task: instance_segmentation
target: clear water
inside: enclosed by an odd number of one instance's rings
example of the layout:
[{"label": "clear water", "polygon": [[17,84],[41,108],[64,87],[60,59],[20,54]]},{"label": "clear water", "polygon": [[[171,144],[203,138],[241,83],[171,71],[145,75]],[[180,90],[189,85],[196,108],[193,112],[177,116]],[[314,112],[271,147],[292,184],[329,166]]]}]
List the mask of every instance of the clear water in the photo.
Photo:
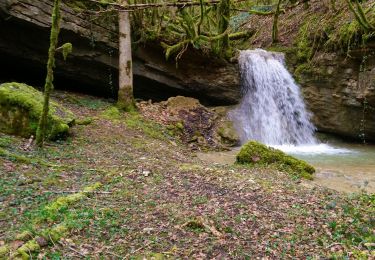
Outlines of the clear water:
[{"label": "clear water", "polygon": [[299,87],[295,82],[292,76],[287,70],[284,64],[284,55],[280,53],[268,52],[261,49],[241,51],[239,58],[239,63],[241,79],[241,88],[243,93],[243,97],[238,107],[229,113],[229,118],[233,121],[243,144],[248,140],[255,140],[268,145],[299,145],[316,144],[316,140],[314,137],[315,128],[310,121],[311,114],[307,112],[301,95]]},{"label": "clear water", "polygon": [[[325,144],[307,148],[301,147],[297,147],[294,149],[286,146],[278,148],[291,155],[304,160],[313,165],[317,170],[314,181],[322,185],[339,191],[348,192],[356,192],[365,191],[375,193],[375,145],[368,145],[348,143],[337,141],[329,145]],[[325,149],[321,149],[323,145]]]},{"label": "clear water", "polygon": [[[363,191],[375,193],[375,145],[367,144],[368,145],[348,143],[339,140],[333,139],[328,143],[322,143],[317,145],[301,146],[293,146],[287,145],[274,147],[282,150],[288,154],[304,160],[313,165],[316,169],[313,182],[332,189],[343,192],[359,192]],[[202,153],[198,154],[199,158],[210,163],[227,164],[233,164],[235,161],[235,157],[240,148],[236,148],[230,151],[222,152]]]}]

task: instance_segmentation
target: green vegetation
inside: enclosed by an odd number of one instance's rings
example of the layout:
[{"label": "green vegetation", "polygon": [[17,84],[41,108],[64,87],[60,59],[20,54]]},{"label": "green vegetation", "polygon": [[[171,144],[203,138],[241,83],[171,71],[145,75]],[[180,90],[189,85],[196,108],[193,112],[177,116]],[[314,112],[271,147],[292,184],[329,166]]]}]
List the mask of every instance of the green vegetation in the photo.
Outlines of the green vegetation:
[{"label": "green vegetation", "polygon": [[173,131],[168,131],[167,126],[163,126],[155,122],[150,121],[146,120],[137,112],[130,112],[126,113],[121,110],[116,106],[111,106],[102,112],[101,116],[106,119],[118,123],[122,123],[126,124],[129,128],[143,131],[147,135],[153,138],[164,140],[172,138],[171,133]]},{"label": "green vegetation", "polygon": [[264,145],[255,141],[251,141],[244,145],[243,145],[240,151],[236,157],[237,163],[242,164],[258,165],[267,166],[271,165],[281,170],[283,170],[293,175],[293,176],[302,177],[308,179],[313,179],[312,175],[315,171],[314,167],[303,161],[288,155],[281,151]]},{"label": "green vegetation", "polygon": [[[375,19],[374,4],[366,9],[366,14],[363,14],[368,24],[368,27],[364,28],[358,19],[352,19],[349,10],[353,7],[349,0],[348,5],[341,3],[340,11],[331,10],[323,17],[314,15],[305,17],[303,26],[301,27],[300,34],[296,41],[298,45],[298,50],[304,52],[306,58],[311,59],[313,54],[311,51],[320,50],[341,52],[349,54],[350,50],[357,47],[366,46],[367,42],[375,37],[375,31],[371,24],[375,24]],[[359,10],[363,10],[361,6],[370,6],[365,0],[363,5],[359,4],[356,0],[356,5]],[[354,16],[357,17],[358,14]]]},{"label": "green vegetation", "polygon": [[[11,250],[9,246],[5,245],[0,248],[0,257],[10,256],[11,259],[29,259],[35,253],[41,249],[41,247],[46,246],[51,243],[55,243],[65,236],[69,234],[70,229],[77,227],[77,223],[81,221],[76,214],[71,214],[68,210],[69,206],[85,198],[101,186],[100,182],[84,188],[83,191],[72,194],[71,195],[58,197],[55,201],[43,207],[38,211],[31,215],[28,225],[30,230],[27,230],[15,235],[15,240],[25,241],[25,243],[15,251]],[[60,220],[61,223],[42,229],[39,227],[43,224],[48,223],[55,223]]]},{"label": "green vegetation", "polygon": [[[350,196],[341,206],[344,218],[340,220],[333,220],[327,223],[331,233],[331,238],[325,237],[319,242],[323,244],[323,240],[333,239],[337,243],[343,244],[347,248],[354,246],[360,245],[360,247],[355,248],[352,253],[352,257],[356,259],[368,259],[372,257],[375,249],[375,238],[374,234],[375,222],[374,218],[375,214],[375,194],[370,194],[364,193],[362,194],[355,194]],[[345,258],[344,252],[340,252],[332,254],[333,258],[338,259]],[[329,207],[336,207],[335,203],[331,203]]]},{"label": "green vegetation", "polygon": [[118,107],[114,106],[111,106],[102,112],[101,116],[106,119],[111,120],[115,120],[113,121],[120,120],[122,118],[123,114]]},{"label": "green vegetation", "polygon": [[[38,122],[43,110],[43,94],[30,86],[20,83],[13,82],[0,85],[0,130],[7,133],[16,134],[27,137],[36,134]],[[52,102],[49,111],[46,123],[46,137],[49,139],[55,139],[59,137],[66,136],[71,125],[74,124],[74,116],[72,112],[55,102]]]}]

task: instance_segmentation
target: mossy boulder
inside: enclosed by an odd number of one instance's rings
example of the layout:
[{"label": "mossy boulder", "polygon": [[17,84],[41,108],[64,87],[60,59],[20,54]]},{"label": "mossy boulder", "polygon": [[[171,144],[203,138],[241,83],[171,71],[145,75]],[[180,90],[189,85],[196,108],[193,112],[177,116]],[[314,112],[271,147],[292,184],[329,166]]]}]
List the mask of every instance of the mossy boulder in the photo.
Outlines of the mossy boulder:
[{"label": "mossy boulder", "polygon": [[[43,106],[43,93],[23,83],[10,82],[12,83],[5,83],[0,85],[0,131],[5,133],[18,135],[28,137],[31,135],[35,135],[41,113]],[[52,140],[67,135],[69,127],[73,125],[75,120],[73,113],[55,102],[50,102],[50,107],[47,124],[47,138]]]},{"label": "mossy boulder", "polygon": [[229,146],[236,146],[240,144],[240,139],[238,134],[234,127],[232,122],[228,120],[223,120],[218,123],[217,132],[222,142],[223,143]]},{"label": "mossy boulder", "polygon": [[295,176],[302,177],[308,179],[313,179],[312,175],[315,171],[315,168],[304,161],[288,155],[281,151],[267,146],[262,144],[255,141],[251,141],[244,145],[243,145],[240,151],[236,157],[236,162],[240,164],[263,165],[274,165],[279,169],[287,172]]}]

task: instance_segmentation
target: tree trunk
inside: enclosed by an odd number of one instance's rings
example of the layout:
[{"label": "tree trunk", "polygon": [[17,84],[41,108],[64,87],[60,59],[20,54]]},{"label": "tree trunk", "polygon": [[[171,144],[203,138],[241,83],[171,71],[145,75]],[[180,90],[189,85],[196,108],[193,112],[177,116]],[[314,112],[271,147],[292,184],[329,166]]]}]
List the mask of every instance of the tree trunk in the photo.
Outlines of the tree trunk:
[{"label": "tree trunk", "polygon": [[215,52],[221,56],[225,57],[229,57],[230,56],[229,41],[229,32],[227,32],[229,26],[230,14],[230,0],[221,0],[218,7],[217,20],[218,18],[218,35],[220,35],[226,33],[226,34],[217,41],[214,48]]},{"label": "tree trunk", "polygon": [[272,31],[272,43],[277,43],[278,41],[278,20],[280,12],[280,8],[281,0],[279,0],[277,4],[276,10],[274,16],[273,26]]},{"label": "tree trunk", "polygon": [[43,146],[44,140],[46,136],[46,130],[48,117],[49,107],[49,102],[50,94],[53,89],[53,70],[55,66],[55,55],[56,49],[58,42],[58,37],[60,29],[60,17],[61,19],[60,10],[60,0],[55,0],[52,15],[52,22],[50,36],[50,45],[48,54],[47,71],[46,79],[44,89],[44,100],[42,114],[41,114],[36,134],[36,142],[39,147]]},{"label": "tree trunk", "polygon": [[129,13],[120,11],[119,14],[119,80],[118,103],[118,107],[126,111],[134,110],[135,106],[133,94],[133,81],[132,64],[131,41],[131,31],[130,26]]}]

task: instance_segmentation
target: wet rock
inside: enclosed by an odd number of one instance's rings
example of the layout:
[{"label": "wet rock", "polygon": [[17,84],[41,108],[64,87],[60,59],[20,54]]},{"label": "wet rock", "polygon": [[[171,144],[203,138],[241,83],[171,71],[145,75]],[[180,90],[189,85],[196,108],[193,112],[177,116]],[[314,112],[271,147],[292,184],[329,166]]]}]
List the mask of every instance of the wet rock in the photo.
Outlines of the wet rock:
[{"label": "wet rock", "polygon": [[[375,63],[374,54],[366,54],[358,52],[353,52],[350,57],[321,53],[314,58],[312,69],[298,75],[299,82],[301,86],[306,104],[313,114],[313,122],[320,131],[336,134],[354,139],[375,141]],[[363,57],[368,57],[365,63]]]}]

